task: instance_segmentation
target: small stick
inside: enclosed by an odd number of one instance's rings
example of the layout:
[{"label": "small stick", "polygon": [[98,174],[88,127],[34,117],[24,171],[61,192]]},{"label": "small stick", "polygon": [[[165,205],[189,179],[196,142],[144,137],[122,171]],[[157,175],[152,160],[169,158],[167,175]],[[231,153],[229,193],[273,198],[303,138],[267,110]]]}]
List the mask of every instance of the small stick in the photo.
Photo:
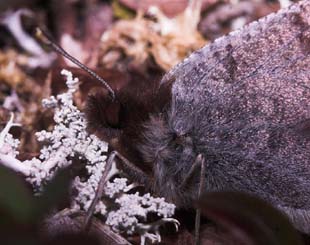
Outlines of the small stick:
[{"label": "small stick", "polygon": [[98,185],[95,196],[87,212],[83,227],[83,230],[88,230],[90,226],[91,219],[94,212],[96,206],[103,194],[105,185],[108,180],[108,175],[112,167],[115,157],[118,157],[122,162],[125,166],[129,168],[137,174],[144,177],[144,179],[148,179],[147,178],[143,171],[139,169],[133,164],[127,160],[127,159],[117,152],[113,151],[114,152],[111,152],[108,158],[107,163],[102,176],[98,184]]},{"label": "small stick", "polygon": [[114,150],[109,156],[109,157],[101,178],[98,184],[98,187],[96,191],[95,196],[87,212],[83,227],[83,230],[87,230],[89,229],[92,216],[95,210],[95,208],[98,202],[102,196],[103,192],[104,192],[104,188],[108,179],[108,175],[112,167],[112,165],[116,155],[116,153]]},{"label": "small stick", "polygon": [[180,189],[184,189],[191,185],[191,182],[195,176],[197,172],[198,171],[200,170],[201,172],[201,163],[202,159],[201,158],[201,154],[199,154],[196,158],[193,165],[191,167],[188,173],[185,177],[180,186]]},{"label": "small stick", "polygon": [[[201,167],[200,178],[198,194],[198,198],[200,198],[203,191],[203,189],[205,185],[205,164],[204,157],[201,156],[201,153],[198,157],[200,161]],[[197,245],[201,244],[200,243],[200,225],[201,213],[201,209],[199,208],[196,209],[195,226],[195,240],[194,244]]]},{"label": "small stick", "polygon": [[52,47],[55,51],[62,55],[69,60],[80,67],[82,69],[88,73],[96,79],[103,83],[106,88],[108,89],[109,93],[113,100],[115,99],[115,93],[108,83],[93,71],[89,68],[83,64],[75,58],[69,54],[62,48],[57,44],[49,37],[47,33],[46,33],[41,29],[37,27],[36,30],[36,36],[38,40],[47,45]]}]

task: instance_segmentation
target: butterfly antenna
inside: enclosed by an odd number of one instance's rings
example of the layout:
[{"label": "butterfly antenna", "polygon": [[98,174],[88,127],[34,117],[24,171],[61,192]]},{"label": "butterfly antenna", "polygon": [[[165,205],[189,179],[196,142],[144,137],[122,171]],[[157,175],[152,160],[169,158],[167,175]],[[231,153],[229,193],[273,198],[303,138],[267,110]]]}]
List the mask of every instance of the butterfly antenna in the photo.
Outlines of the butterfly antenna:
[{"label": "butterfly antenna", "polygon": [[69,54],[62,48],[52,40],[47,33],[45,33],[42,29],[38,28],[36,28],[36,36],[40,41],[49,46],[50,46],[57,52],[72,62],[77,65],[82,69],[98,80],[108,89],[109,93],[113,100],[115,99],[115,93],[108,83],[93,71],[89,68],[83,64],[75,58]]}]

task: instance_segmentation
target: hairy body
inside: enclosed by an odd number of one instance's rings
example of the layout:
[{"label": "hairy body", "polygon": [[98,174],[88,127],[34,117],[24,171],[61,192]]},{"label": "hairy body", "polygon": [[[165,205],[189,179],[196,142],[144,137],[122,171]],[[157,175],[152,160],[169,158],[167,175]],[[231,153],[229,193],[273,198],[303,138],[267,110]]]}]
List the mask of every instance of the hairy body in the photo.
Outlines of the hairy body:
[{"label": "hairy body", "polygon": [[[222,38],[194,53],[164,76],[160,83],[156,83],[149,92],[142,91],[147,97],[146,101],[128,103],[133,95],[128,92],[132,88],[124,88],[120,94],[116,94],[117,101],[109,101],[101,96],[92,96],[88,104],[87,114],[90,119],[89,128],[106,139],[104,130],[116,130],[116,134],[108,139],[115,149],[131,162],[145,171],[145,176],[135,176],[144,183],[148,183],[155,192],[182,207],[189,207],[197,196],[199,181],[199,173],[194,174],[186,186],[182,185],[199,154],[204,157],[206,172],[204,190],[209,191],[232,190],[247,192],[260,197],[286,213],[300,231],[310,233],[310,139],[310,1],[306,0],[276,14],[271,15],[240,30]],[[111,126],[108,117],[116,119]],[[136,105],[141,109],[130,109]],[[110,108],[117,108],[112,114]],[[103,107],[97,105],[105,101]],[[99,131],[98,125],[102,126]]]}]

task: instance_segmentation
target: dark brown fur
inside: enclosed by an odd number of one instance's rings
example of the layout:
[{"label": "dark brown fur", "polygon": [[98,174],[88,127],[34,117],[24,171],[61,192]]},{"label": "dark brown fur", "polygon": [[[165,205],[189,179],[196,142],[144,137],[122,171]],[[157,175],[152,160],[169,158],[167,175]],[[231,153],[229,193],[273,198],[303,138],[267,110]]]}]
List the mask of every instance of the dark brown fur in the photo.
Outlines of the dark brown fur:
[{"label": "dark brown fur", "polygon": [[[202,154],[205,160],[206,172],[206,191],[233,190],[254,194],[267,201],[287,214],[298,229],[310,234],[310,165],[310,59],[309,55],[310,31],[310,1],[306,0],[265,18],[229,35],[219,39],[194,53],[173,69],[158,83],[146,84],[142,81],[136,81],[120,89],[114,102],[108,101],[105,95],[92,96],[88,103],[87,115],[90,128],[103,138],[107,137],[105,130],[119,130],[109,139],[112,146],[130,161],[147,172],[154,192],[182,207],[189,207],[197,196],[199,181],[199,174],[185,187],[181,184],[189,172],[198,154]],[[112,106],[120,109],[108,110]],[[110,114],[113,110],[116,115]]]},{"label": "dark brown fur", "polygon": [[[160,79],[151,80],[137,74],[131,72],[130,77],[127,82],[121,84],[116,80],[114,84],[118,84],[118,88],[115,90],[116,96],[115,101],[110,97],[107,90],[102,86],[92,90],[88,98],[85,112],[88,119],[88,127],[89,131],[98,135],[101,139],[109,142],[111,146],[131,162],[138,163],[139,167],[148,173],[152,172],[152,166],[144,164],[137,148],[141,137],[137,133],[143,131],[143,124],[150,119],[150,115],[165,110],[165,107],[169,104],[170,98],[171,85],[165,89],[159,85]],[[109,85],[114,86],[110,79]]]}]

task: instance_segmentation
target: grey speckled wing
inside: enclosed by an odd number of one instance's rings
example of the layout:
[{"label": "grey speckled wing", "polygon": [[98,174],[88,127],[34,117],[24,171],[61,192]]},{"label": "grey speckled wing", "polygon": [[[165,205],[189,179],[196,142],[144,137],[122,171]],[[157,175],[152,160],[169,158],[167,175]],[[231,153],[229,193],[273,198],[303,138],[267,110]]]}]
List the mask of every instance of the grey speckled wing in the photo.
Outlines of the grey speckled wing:
[{"label": "grey speckled wing", "polygon": [[307,0],[253,23],[240,30],[218,39],[213,43],[196,52],[173,69],[163,78],[162,83],[173,81],[171,110],[169,116],[169,126],[179,135],[188,135],[192,138],[196,153],[202,153],[205,157],[207,166],[206,185],[207,190],[236,190],[248,192],[259,196],[287,213],[297,228],[306,233],[310,233],[310,45],[310,1]]}]

